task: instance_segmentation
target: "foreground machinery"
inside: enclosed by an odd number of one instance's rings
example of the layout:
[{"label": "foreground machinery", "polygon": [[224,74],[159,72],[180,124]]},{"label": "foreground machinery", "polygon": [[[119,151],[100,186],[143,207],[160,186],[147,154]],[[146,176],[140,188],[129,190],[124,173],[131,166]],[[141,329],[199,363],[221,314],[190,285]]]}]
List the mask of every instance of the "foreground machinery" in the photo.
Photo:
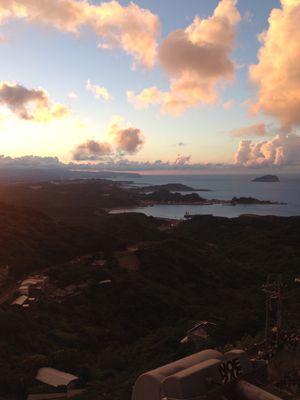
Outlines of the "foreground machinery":
[{"label": "foreground machinery", "polygon": [[235,399],[242,400],[281,400],[280,398],[262,389],[258,386],[266,383],[267,377],[267,363],[263,360],[250,359],[244,351],[236,349],[223,354],[215,350],[206,350],[181,359],[143,374],[136,381],[133,389],[132,400],[231,400]]}]

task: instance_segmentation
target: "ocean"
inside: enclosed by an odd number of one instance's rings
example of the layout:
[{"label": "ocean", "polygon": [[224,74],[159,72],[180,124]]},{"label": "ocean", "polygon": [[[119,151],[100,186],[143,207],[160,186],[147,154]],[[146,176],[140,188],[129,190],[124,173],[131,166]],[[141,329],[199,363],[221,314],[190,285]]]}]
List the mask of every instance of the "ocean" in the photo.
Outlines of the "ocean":
[{"label": "ocean", "polygon": [[[212,215],[232,218],[245,214],[287,216],[300,216],[300,175],[278,175],[281,182],[253,182],[252,180],[260,174],[255,175],[142,175],[137,178],[133,178],[133,186],[159,185],[169,183],[180,183],[198,189],[207,189],[212,190],[207,192],[198,192],[199,195],[208,199],[230,200],[233,196],[240,197],[252,197],[261,200],[268,200],[274,202],[288,203],[285,205],[278,204],[266,205],[239,205],[233,206],[216,204],[212,205],[156,205],[149,207],[142,207],[118,210],[114,210],[113,213],[128,212],[140,212],[149,216],[178,219],[182,219],[185,213],[196,214],[212,214]],[[192,193],[192,191],[183,193]]]}]

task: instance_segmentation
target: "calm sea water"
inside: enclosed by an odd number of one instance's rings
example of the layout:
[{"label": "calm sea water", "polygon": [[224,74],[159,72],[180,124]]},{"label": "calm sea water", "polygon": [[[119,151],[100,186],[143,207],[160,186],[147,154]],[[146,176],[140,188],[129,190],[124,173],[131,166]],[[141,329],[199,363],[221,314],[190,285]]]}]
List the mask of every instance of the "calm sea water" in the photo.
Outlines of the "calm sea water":
[{"label": "calm sea water", "polygon": [[208,199],[213,199],[230,200],[233,196],[240,197],[252,197],[262,200],[267,200],[287,203],[287,205],[239,205],[235,206],[217,205],[202,206],[200,205],[157,205],[150,207],[145,207],[130,209],[119,210],[113,212],[141,212],[150,216],[179,219],[183,218],[186,211],[192,214],[212,214],[216,216],[236,217],[242,214],[273,215],[282,216],[291,216],[300,215],[300,175],[279,175],[280,182],[269,183],[259,182],[252,182],[252,179],[260,175],[170,175],[150,175],[134,178],[134,185],[138,186],[159,185],[169,183],[181,183],[194,188],[201,189],[209,189],[213,191],[209,192],[199,192],[199,195]]}]

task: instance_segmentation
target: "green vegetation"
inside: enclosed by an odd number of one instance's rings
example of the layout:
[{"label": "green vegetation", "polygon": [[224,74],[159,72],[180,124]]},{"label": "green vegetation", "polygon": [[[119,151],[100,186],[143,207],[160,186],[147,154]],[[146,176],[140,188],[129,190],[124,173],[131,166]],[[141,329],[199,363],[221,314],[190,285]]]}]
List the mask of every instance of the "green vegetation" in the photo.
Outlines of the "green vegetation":
[{"label": "green vegetation", "polygon": [[190,203],[205,202],[206,200],[198,195],[197,193],[193,193],[184,195],[180,193],[177,192],[173,193],[165,189],[159,189],[150,194],[140,195],[141,200],[150,201],[161,203],[172,202],[179,203],[181,202],[186,203]]},{"label": "green vegetation", "polygon": [[147,186],[142,188],[136,189],[138,190],[146,192],[150,192],[159,190],[176,191],[184,192],[187,191],[212,191],[209,189],[196,189],[192,187],[183,184],[177,183],[167,183],[169,184],[155,185],[151,186]]},{"label": "green vegetation", "polygon": [[79,180],[75,181],[52,182],[29,184],[22,184],[4,185],[0,186],[0,197],[3,202],[23,207],[25,205],[29,208],[39,211],[58,221],[62,221],[71,225],[79,225],[97,228],[98,227],[101,216],[106,215],[105,208],[137,206],[137,201],[131,193],[123,189],[111,181],[101,180]]},{"label": "green vegetation", "polygon": [[284,203],[272,202],[268,200],[259,200],[255,198],[249,197],[233,197],[231,201],[232,206],[233,205],[242,204],[267,204],[265,205],[272,204],[286,204]]},{"label": "green vegetation", "polygon": [[0,265],[8,265],[10,269],[10,275],[16,279],[25,273],[34,269],[40,269],[71,258],[79,254],[90,252],[107,245],[111,244],[109,236],[105,236],[99,237],[99,234],[89,229],[80,227],[69,227],[62,223],[56,222],[49,217],[39,212],[26,208],[17,207],[0,203]]},{"label": "green vegetation", "polygon": [[[268,273],[282,273],[286,281],[299,274],[300,256],[299,242],[300,218],[258,217],[242,217],[233,219],[199,216],[166,230],[168,222],[137,214],[109,215],[101,211],[94,189],[106,208],[109,201],[101,194],[100,183],[94,181],[63,186],[43,184],[41,189],[2,188],[3,199],[15,205],[0,205],[0,263],[10,265],[11,280],[37,268],[51,266],[48,271],[51,289],[27,310],[15,308],[4,303],[0,308],[0,396],[23,398],[28,392],[37,391],[33,377],[40,366],[52,366],[78,375],[88,383],[88,390],[80,397],[86,399],[129,400],[134,380],[143,372],[206,347],[226,346],[237,341],[246,347],[264,327],[264,296],[260,289]],[[217,325],[210,338],[200,343],[179,344],[187,332],[197,321],[214,319]],[[131,272],[120,268],[114,252],[134,245],[138,248],[135,252],[140,262],[140,270]],[[58,303],[48,294],[55,289],[73,285],[83,285],[79,293]],[[299,324],[297,308],[300,303],[300,290],[293,286],[291,292],[296,305],[284,305],[291,316],[290,323]],[[110,187],[117,205],[135,201],[131,194],[117,187]],[[93,260],[99,258],[100,251],[108,264],[102,268],[93,266]],[[73,214],[80,212],[81,203],[84,212],[77,216],[71,226],[67,223]],[[100,214],[92,218],[92,208],[98,205]],[[38,211],[16,206],[22,202]],[[111,280],[108,284],[98,284],[104,280]],[[50,199],[56,199],[57,204],[51,204]],[[86,253],[92,256],[78,258]],[[110,183],[104,182],[105,191]]]}]

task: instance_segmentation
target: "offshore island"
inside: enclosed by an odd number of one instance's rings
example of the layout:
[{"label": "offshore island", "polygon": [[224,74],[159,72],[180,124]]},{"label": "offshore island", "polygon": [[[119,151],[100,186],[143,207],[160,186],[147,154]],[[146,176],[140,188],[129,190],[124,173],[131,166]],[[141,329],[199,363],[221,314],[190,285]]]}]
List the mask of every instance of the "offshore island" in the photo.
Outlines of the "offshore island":
[{"label": "offshore island", "polygon": [[256,182],[278,182],[280,181],[278,176],[274,175],[265,175],[263,176],[252,179],[254,180],[251,181]]}]

